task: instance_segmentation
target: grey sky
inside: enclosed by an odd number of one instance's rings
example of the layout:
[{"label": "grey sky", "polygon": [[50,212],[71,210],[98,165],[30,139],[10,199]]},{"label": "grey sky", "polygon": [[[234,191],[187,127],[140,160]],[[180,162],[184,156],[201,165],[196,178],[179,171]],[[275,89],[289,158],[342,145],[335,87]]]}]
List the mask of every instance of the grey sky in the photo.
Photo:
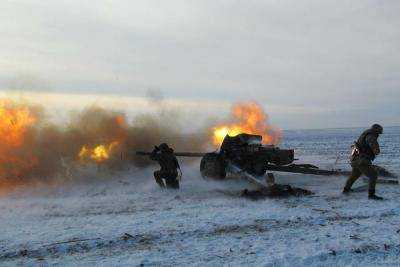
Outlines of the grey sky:
[{"label": "grey sky", "polygon": [[[89,94],[119,94],[123,96],[144,97],[148,88],[160,89],[166,98],[204,102],[209,101],[224,104],[237,101],[256,100],[267,108],[273,122],[284,128],[310,128],[359,126],[379,121],[387,125],[400,125],[400,1],[355,0],[341,1],[320,0],[230,1],[205,0],[159,1],[144,0],[140,1],[99,0],[95,1],[71,0],[4,1],[0,2],[0,86],[5,89],[15,87],[26,89]],[[23,78],[34,82],[18,84]]]}]

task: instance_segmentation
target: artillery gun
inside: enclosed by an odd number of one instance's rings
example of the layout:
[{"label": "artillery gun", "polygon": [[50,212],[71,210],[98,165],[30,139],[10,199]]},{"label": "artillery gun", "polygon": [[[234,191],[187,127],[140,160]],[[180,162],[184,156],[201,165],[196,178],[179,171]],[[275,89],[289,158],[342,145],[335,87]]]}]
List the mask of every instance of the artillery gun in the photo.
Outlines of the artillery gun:
[{"label": "artillery gun", "polygon": [[[240,172],[244,174],[255,178],[264,176],[267,171],[286,172],[307,174],[320,175],[347,175],[348,172],[337,170],[326,170],[320,169],[316,166],[309,164],[294,164],[294,149],[281,149],[275,146],[262,144],[262,136],[243,133],[232,137],[228,135],[225,137],[219,150],[207,153],[189,152],[175,152],[176,157],[201,157],[200,168],[200,172],[204,178],[208,178],[221,180],[225,179],[228,173],[236,173]],[[137,151],[136,155],[149,155],[150,152]]]},{"label": "artillery gun", "polygon": [[293,163],[294,159],[294,150],[290,149],[279,149],[279,147],[262,145],[262,137],[259,135],[252,135],[243,133],[233,137],[226,135],[218,152],[207,153],[202,157],[200,165],[200,170],[203,177],[218,179],[224,179],[228,172],[237,172],[237,169],[255,176],[263,176],[266,172],[268,168],[268,164],[272,164],[276,166],[284,166]]},{"label": "artillery gun", "polygon": [[[323,169],[311,164],[294,164],[295,158],[293,149],[281,149],[275,146],[262,144],[262,136],[243,133],[233,137],[226,135],[218,152],[205,153],[202,157],[200,165],[200,170],[203,177],[217,179],[224,179],[229,172],[240,172],[248,176],[257,178],[264,176],[266,172],[272,171],[277,172],[285,172],[306,174],[330,176],[331,175],[348,175],[350,172],[337,169],[327,170]],[[386,174],[381,176],[391,176]]]},{"label": "artillery gun", "polygon": [[[239,174],[249,182],[261,188],[268,188],[268,184],[274,181],[273,174],[268,172],[285,172],[328,176],[337,175],[349,175],[351,172],[338,169],[325,170],[311,164],[295,164],[294,149],[281,149],[275,146],[262,144],[262,136],[243,133],[232,137],[228,135],[225,137],[219,150],[207,153],[195,152],[174,152],[175,156],[180,157],[201,157],[200,170],[202,177],[206,179],[224,180],[228,174]],[[375,165],[380,177],[386,177],[397,178],[397,175],[392,173],[381,167]],[[136,155],[150,155],[150,152],[137,151]],[[386,183],[388,182],[398,184],[398,180],[378,180]],[[266,185],[262,180],[267,172]]]}]

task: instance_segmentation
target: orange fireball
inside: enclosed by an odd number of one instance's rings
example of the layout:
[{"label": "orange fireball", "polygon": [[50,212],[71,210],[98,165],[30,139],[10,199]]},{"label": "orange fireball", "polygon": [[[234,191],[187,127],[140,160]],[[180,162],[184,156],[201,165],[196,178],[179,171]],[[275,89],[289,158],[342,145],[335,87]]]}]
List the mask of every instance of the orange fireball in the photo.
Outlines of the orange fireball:
[{"label": "orange fireball", "polygon": [[93,147],[89,147],[85,145],[82,147],[78,155],[79,159],[83,161],[93,160],[97,163],[101,163],[109,159],[111,154],[115,151],[116,147],[120,144],[118,143],[120,142],[114,141],[107,145],[103,144],[100,144]]},{"label": "orange fireball", "polygon": [[261,135],[263,139],[263,144],[278,144],[281,138],[281,131],[274,127],[269,124],[268,119],[268,115],[264,111],[261,106],[254,102],[237,103],[232,107],[230,123],[222,124],[213,127],[213,132],[212,139],[214,146],[220,146],[223,140],[226,135],[235,136],[241,133],[256,134]]},{"label": "orange fireball", "polygon": [[24,136],[28,129],[35,123],[36,119],[29,109],[28,107],[17,105],[12,102],[8,100],[0,100],[0,142],[7,145],[15,147],[21,146],[24,140]]},{"label": "orange fireball", "polygon": [[21,104],[17,104],[10,100],[2,99],[0,101],[0,179],[11,178],[17,178],[30,171],[37,163],[37,159],[33,154],[31,147],[32,143],[32,136],[29,134],[33,127],[37,119],[29,106]]}]

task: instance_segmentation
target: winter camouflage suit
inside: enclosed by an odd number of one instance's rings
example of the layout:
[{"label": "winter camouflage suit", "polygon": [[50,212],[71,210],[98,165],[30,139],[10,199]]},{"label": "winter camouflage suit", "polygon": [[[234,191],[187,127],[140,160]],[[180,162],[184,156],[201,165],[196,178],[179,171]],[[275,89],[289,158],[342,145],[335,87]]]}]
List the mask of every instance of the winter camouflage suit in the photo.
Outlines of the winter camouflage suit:
[{"label": "winter camouflage suit", "polygon": [[[173,150],[167,144],[163,143],[159,147],[155,147],[150,156],[151,159],[156,161],[160,164],[161,168],[160,170],[154,172],[154,176],[156,181],[159,186],[163,188],[167,187],[168,188],[179,189],[179,180],[177,179],[178,175],[178,169],[180,169],[178,161],[175,155]],[[163,180],[163,179],[165,179],[165,185]]]},{"label": "winter camouflage suit", "polygon": [[351,188],[354,182],[363,174],[369,178],[369,198],[381,199],[375,195],[375,191],[376,183],[378,176],[377,171],[371,163],[380,152],[380,148],[378,143],[378,139],[379,135],[383,133],[383,128],[379,125],[375,124],[369,129],[363,132],[357,141],[355,142],[353,152],[350,159],[351,160],[352,172],[345,185],[343,192],[347,193],[351,191]]}]

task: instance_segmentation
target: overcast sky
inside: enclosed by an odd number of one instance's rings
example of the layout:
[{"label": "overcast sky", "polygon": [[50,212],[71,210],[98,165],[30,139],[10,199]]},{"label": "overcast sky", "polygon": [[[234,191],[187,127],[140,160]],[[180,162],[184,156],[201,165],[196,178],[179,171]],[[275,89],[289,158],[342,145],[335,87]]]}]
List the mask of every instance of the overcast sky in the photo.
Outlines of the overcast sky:
[{"label": "overcast sky", "polygon": [[231,102],[255,100],[265,107],[274,123],[283,128],[311,128],[364,126],[376,121],[386,125],[400,125],[400,0],[341,0],[244,1],[226,0],[139,1],[127,0],[50,0],[24,1],[1,0],[0,5],[0,89],[5,90],[11,88],[58,93],[65,98],[65,94],[89,94],[95,98],[103,98],[110,94],[134,98],[145,97],[149,90],[162,93],[164,97],[172,101],[198,103],[210,112],[216,112],[218,105],[225,111]]}]

